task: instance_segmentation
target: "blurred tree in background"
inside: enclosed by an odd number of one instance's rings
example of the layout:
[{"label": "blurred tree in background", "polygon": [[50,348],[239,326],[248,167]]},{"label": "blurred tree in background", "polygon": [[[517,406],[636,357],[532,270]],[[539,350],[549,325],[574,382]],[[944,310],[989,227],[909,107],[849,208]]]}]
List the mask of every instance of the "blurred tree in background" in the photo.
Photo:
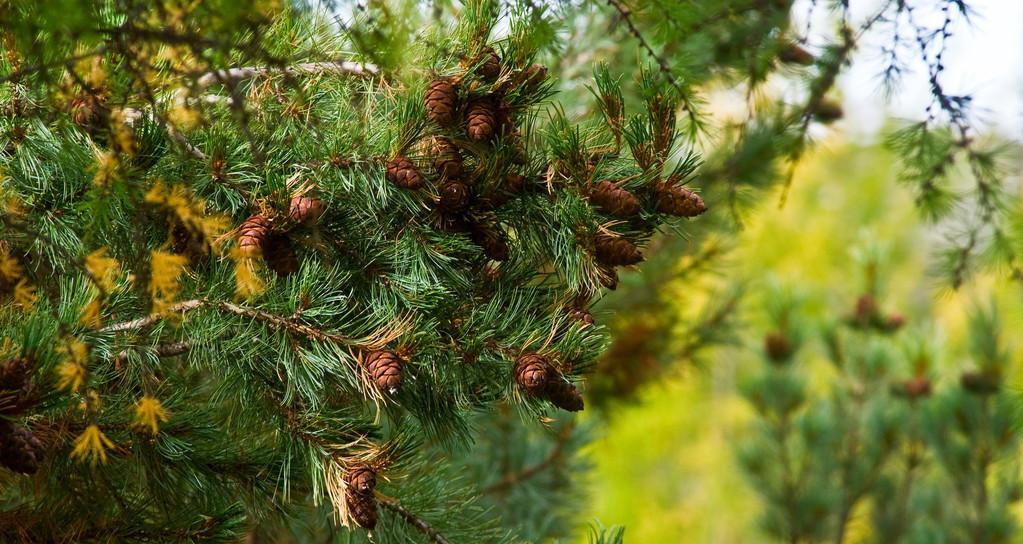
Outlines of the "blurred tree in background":
[{"label": "blurred tree in background", "polygon": [[[700,406],[701,398],[734,397],[726,346],[749,342],[742,326],[762,286],[749,278],[781,263],[742,251],[746,245],[776,257],[798,253],[849,257],[839,238],[785,236],[756,240],[741,230],[774,213],[808,222],[821,208],[798,204],[809,191],[841,191],[841,182],[805,183],[796,168],[843,112],[832,87],[868,34],[887,36],[885,82],[894,90],[909,58],[928,66],[933,101],[923,122],[899,128],[890,141],[914,199],[897,200],[891,176],[865,177],[873,192],[850,193],[842,226],[871,224],[887,210],[922,210],[927,219],[957,228],[936,270],[958,288],[987,263],[1014,269],[1021,221],[1002,184],[1003,155],[972,129],[968,96],[949,95],[942,86],[943,54],[952,29],[970,13],[964,2],[879,2],[871,16],[855,18],[846,3],[810,2],[811,13],[826,12],[824,29],[802,25],[787,1],[413,2],[298,4],[267,2],[8,2],[0,3],[3,40],[2,91],[3,260],[5,387],[14,404],[6,411],[3,534],[13,540],[228,541],[365,541],[369,527],[378,541],[466,542],[570,539],[621,542],[620,529],[581,530],[588,461],[578,452],[594,441],[598,475],[612,458],[620,476],[600,484],[599,502],[623,483],[650,486],[598,517],[628,524],[640,542],[673,542],[701,522],[713,541],[754,536],[753,524],[731,524],[726,535],[696,508],[674,521],[661,509],[681,492],[670,465],[634,444],[655,443],[685,457],[669,434],[642,433],[662,421],[644,412],[631,440],[609,443],[636,407],[628,405],[678,364],[706,368],[723,382],[689,400],[688,425],[703,425],[742,411]],[[819,500],[842,520],[900,476],[887,474],[870,487],[847,473],[841,496]],[[716,436],[691,463],[713,457],[719,491],[739,481]],[[586,400],[599,414],[578,420],[551,411],[583,407],[576,382],[590,374]],[[849,172],[875,161],[874,150],[844,156],[833,172]],[[858,433],[858,418],[829,435],[838,442]],[[824,290],[849,284],[846,261]],[[767,514],[776,535],[792,534],[784,518]],[[816,517],[833,533],[846,525]],[[978,531],[978,518],[955,521]]]}]

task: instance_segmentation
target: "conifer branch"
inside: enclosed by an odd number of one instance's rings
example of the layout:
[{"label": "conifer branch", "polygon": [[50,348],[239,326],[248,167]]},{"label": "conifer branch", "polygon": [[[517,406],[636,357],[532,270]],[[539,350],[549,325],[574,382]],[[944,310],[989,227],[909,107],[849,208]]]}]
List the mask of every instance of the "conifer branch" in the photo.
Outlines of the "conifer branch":
[{"label": "conifer branch", "polygon": [[378,495],[377,500],[383,507],[395,513],[402,519],[430,538],[435,544],[450,544],[450,542],[434,528],[430,524],[399,504],[394,499],[382,495]]},{"label": "conifer branch", "polygon": [[557,437],[557,441],[545,458],[516,472],[506,474],[500,481],[484,489],[482,493],[489,494],[498,493],[523,482],[542,472],[555,464],[563,457],[565,448],[574,430],[574,425],[570,423],[563,426]]},{"label": "conifer branch", "polygon": [[119,332],[146,328],[159,322],[166,318],[170,314],[187,312],[203,306],[207,301],[199,299],[193,299],[172,305],[162,312],[155,313],[144,317],[103,327],[96,332],[102,333],[115,332]]},{"label": "conifer branch", "polygon": [[379,68],[375,64],[347,61],[328,61],[320,62],[301,63],[292,66],[278,67],[262,66],[239,67],[222,70],[217,70],[205,73],[196,80],[196,85],[203,90],[219,82],[236,81],[253,78],[272,73],[282,73],[289,76],[303,74],[310,74],[329,73],[337,75],[346,75],[362,77],[374,77],[380,74]]}]

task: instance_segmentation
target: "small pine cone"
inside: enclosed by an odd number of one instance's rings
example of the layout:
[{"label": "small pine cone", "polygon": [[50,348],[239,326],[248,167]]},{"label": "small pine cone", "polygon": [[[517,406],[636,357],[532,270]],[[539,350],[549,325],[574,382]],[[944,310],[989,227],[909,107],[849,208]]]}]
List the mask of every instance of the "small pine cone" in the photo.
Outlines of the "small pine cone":
[{"label": "small pine cone", "polygon": [[528,181],[526,177],[516,173],[510,173],[505,176],[503,187],[508,193],[517,194],[525,192]]},{"label": "small pine cone", "polygon": [[548,71],[546,66],[539,64],[533,64],[524,70],[523,74],[524,80],[523,85],[528,90],[533,90],[546,80]]},{"label": "small pine cone", "polygon": [[477,67],[477,72],[481,78],[487,81],[491,81],[495,80],[499,77],[501,69],[501,59],[493,48],[487,47],[482,50],[482,61]]},{"label": "small pine cone", "polygon": [[192,231],[179,221],[176,220],[171,230],[171,240],[173,253],[186,256],[192,264],[197,263],[208,251],[208,245],[204,242],[203,238]]},{"label": "small pine cone", "polygon": [[603,180],[592,187],[589,193],[589,200],[610,214],[621,217],[629,217],[637,214],[640,210],[640,203],[637,197],[627,190],[619,187],[611,181],[607,180]]},{"label": "small pine cone", "polygon": [[813,117],[819,122],[826,124],[831,123],[840,119],[843,117],[843,110],[841,105],[837,101],[826,99],[819,103],[812,113]]},{"label": "small pine cone", "polygon": [[566,411],[575,412],[583,410],[584,406],[584,402],[581,394],[575,386],[562,378],[558,378],[548,385],[546,392],[546,396],[547,400],[557,407]]},{"label": "small pine cone", "polygon": [[401,384],[403,360],[395,353],[391,351],[384,350],[370,352],[364,359],[363,364],[366,369],[379,389],[388,393],[393,394],[397,392]]},{"label": "small pine cone", "polygon": [[667,182],[658,182],[653,187],[653,192],[656,200],[657,210],[664,213],[681,217],[694,217],[706,212],[706,207],[704,201],[699,195],[681,186],[671,184]]},{"label": "small pine cone", "polygon": [[299,261],[291,239],[287,234],[279,232],[273,232],[265,238],[263,245],[263,256],[267,266],[277,274],[281,276],[287,276],[296,273],[299,268]]},{"label": "small pine cone", "polygon": [[601,234],[595,239],[595,256],[598,262],[607,266],[626,266],[635,264],[642,261],[643,257],[638,248],[633,243],[626,239],[621,237],[605,235]]},{"label": "small pine cone", "polygon": [[270,221],[265,217],[261,215],[254,215],[243,221],[238,230],[237,241],[238,246],[241,250],[243,255],[250,257],[258,256],[262,251],[266,237],[270,234],[271,226]]},{"label": "small pine cone", "polygon": [[930,380],[923,376],[916,376],[898,383],[893,384],[892,391],[895,395],[911,399],[915,399],[931,395],[932,388]]},{"label": "small pine cone", "polygon": [[423,176],[411,161],[403,156],[398,156],[388,162],[386,166],[386,177],[390,182],[399,187],[406,189],[417,189],[423,187],[425,181]]},{"label": "small pine cone", "polygon": [[778,52],[778,59],[783,63],[807,66],[813,64],[815,60],[814,56],[798,44],[790,42],[784,45]]},{"label": "small pine cone", "polygon": [[370,465],[363,463],[359,463],[350,468],[347,477],[347,481],[350,490],[356,493],[363,494],[371,494],[375,488],[376,482],[376,472]]},{"label": "small pine cone", "polygon": [[575,307],[568,307],[566,310],[570,319],[577,321],[586,325],[594,325],[595,321],[591,313],[586,309]]},{"label": "small pine cone", "polygon": [[43,452],[43,447],[40,441],[35,437],[31,431],[24,427],[5,420],[0,422],[0,464],[13,471],[25,474],[34,474],[38,469]]},{"label": "small pine cone", "polygon": [[111,111],[106,105],[104,97],[83,93],[71,100],[69,108],[72,121],[76,126],[90,135],[95,136],[108,127]]},{"label": "small pine cone", "polygon": [[474,243],[480,247],[488,258],[497,261],[504,261],[508,259],[509,255],[509,249],[504,232],[496,225],[476,225],[472,228],[471,237]]},{"label": "small pine cone", "polygon": [[766,335],[764,339],[764,349],[769,359],[773,362],[780,363],[789,359],[792,354],[792,346],[787,337],[782,332],[773,332]]},{"label": "small pine cone", "polygon": [[471,192],[469,186],[460,180],[450,180],[443,183],[439,188],[439,199],[438,204],[442,210],[453,213],[461,211],[468,207],[471,197]]},{"label": "small pine cone", "polygon": [[553,369],[548,361],[544,356],[534,353],[525,353],[517,359],[514,372],[516,382],[529,394],[533,396],[540,396],[544,394],[548,386]]},{"label": "small pine cone", "polygon": [[458,89],[449,78],[437,78],[428,87],[425,96],[426,111],[428,118],[442,125],[449,125],[454,122],[458,104]]},{"label": "small pine cone", "polygon": [[372,493],[365,494],[349,491],[346,494],[346,501],[348,512],[352,518],[359,526],[372,531],[376,525],[378,517],[377,506],[376,500]]},{"label": "small pine cone", "polygon": [[466,132],[470,139],[477,142],[481,142],[490,140],[496,132],[497,125],[496,108],[493,100],[488,97],[484,97],[473,101],[468,107],[466,115]]},{"label": "small pine cone", "polygon": [[600,273],[598,276],[598,280],[602,286],[610,290],[616,290],[619,282],[619,277],[616,269],[612,266],[606,266],[598,264],[598,270]]},{"label": "small pine cone", "polygon": [[19,391],[27,385],[32,367],[32,361],[26,357],[15,357],[7,360],[0,365],[0,391]]},{"label": "small pine cone", "polygon": [[969,392],[981,396],[997,393],[1000,387],[1000,377],[992,373],[980,372],[965,372],[961,375],[960,382],[962,387]]},{"label": "small pine cone", "polygon": [[320,218],[324,211],[324,205],[321,199],[315,197],[300,195],[292,197],[289,208],[289,217],[294,223],[310,226],[316,223]]},{"label": "small pine cone", "polygon": [[433,159],[433,167],[442,177],[454,178],[462,175],[463,159],[459,149],[450,139],[440,136],[436,136],[430,139],[428,150]]},{"label": "small pine cone", "polygon": [[878,305],[874,296],[868,293],[862,295],[857,299],[853,317],[855,323],[861,326],[867,326],[875,322],[879,313]]}]

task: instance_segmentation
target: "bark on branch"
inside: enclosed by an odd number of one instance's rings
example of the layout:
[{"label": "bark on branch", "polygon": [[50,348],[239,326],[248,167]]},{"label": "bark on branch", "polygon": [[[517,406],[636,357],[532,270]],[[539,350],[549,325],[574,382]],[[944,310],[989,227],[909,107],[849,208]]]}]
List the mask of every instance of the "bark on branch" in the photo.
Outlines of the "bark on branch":
[{"label": "bark on branch", "polygon": [[219,82],[236,81],[253,78],[272,73],[295,74],[307,74],[330,73],[338,75],[347,75],[363,77],[374,77],[380,73],[379,68],[373,64],[344,61],[302,63],[285,67],[240,67],[222,70],[211,71],[199,77],[196,81],[198,87],[204,89]]},{"label": "bark on branch", "polygon": [[385,508],[392,511],[405,521],[427,536],[437,544],[450,544],[450,542],[434,528],[424,520],[400,505],[392,498],[384,496],[377,496],[379,503]]}]

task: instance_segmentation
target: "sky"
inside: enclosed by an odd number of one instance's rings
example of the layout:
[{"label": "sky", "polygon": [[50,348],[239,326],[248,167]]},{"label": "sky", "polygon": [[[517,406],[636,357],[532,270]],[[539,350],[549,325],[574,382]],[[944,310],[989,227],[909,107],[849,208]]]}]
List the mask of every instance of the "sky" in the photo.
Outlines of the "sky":
[{"label": "sky", "polygon": [[[974,94],[974,111],[978,125],[1003,137],[1023,141],[1023,0],[969,0],[968,4],[974,9],[969,22],[959,19],[954,24],[945,59],[946,69],[940,80],[950,94]],[[898,93],[886,98],[879,83],[878,75],[883,69],[880,46],[887,35],[883,33],[877,33],[867,38],[854,56],[852,66],[837,80],[847,114],[846,129],[863,136],[876,135],[885,123],[886,115],[901,119],[922,120],[929,97],[926,66],[920,60],[913,64]],[[855,18],[865,19],[881,3],[877,0],[852,0],[850,6]],[[812,0],[797,0],[794,11],[798,20],[806,12]],[[817,8],[813,25],[828,25],[826,11]],[[912,4],[922,6],[921,12],[941,3],[937,0],[915,0]],[[924,22],[929,14],[921,13],[920,20]],[[929,15],[941,17],[934,8]]]}]

